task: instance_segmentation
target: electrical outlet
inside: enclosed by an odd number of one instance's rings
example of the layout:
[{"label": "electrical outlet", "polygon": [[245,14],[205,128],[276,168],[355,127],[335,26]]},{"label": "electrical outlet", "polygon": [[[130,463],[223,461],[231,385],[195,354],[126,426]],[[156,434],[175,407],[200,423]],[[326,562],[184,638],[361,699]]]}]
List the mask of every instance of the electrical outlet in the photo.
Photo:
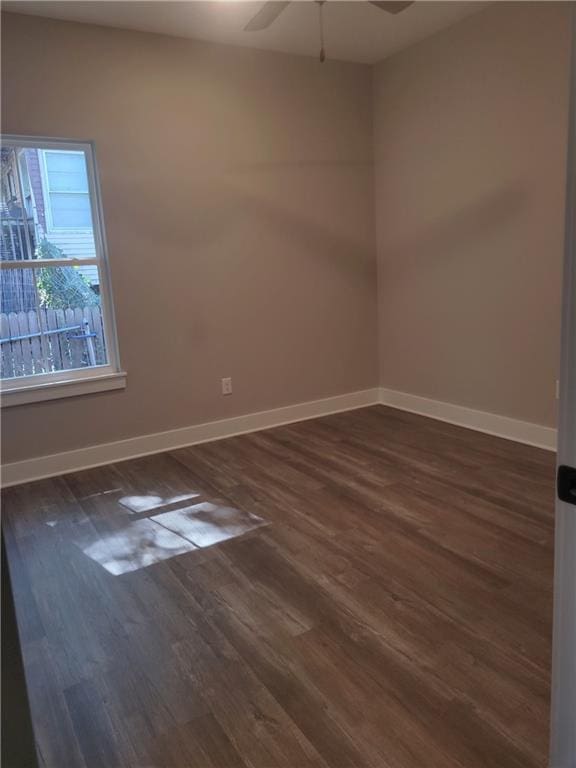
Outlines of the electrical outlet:
[{"label": "electrical outlet", "polygon": [[221,383],[222,395],[232,395],[232,381],[231,377],[221,378]]},{"label": "electrical outlet", "polygon": [[560,384],[559,380],[556,380],[555,385],[555,395],[557,400],[559,400],[560,396]]}]

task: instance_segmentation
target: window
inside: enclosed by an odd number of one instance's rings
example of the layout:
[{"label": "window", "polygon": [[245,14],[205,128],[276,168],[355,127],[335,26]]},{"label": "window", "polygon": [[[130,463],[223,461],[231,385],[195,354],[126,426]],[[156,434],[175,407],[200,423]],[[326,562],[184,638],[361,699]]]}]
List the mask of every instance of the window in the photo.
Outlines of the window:
[{"label": "window", "polygon": [[0,152],[1,193],[0,278],[0,339],[2,406],[123,387],[126,375],[120,371],[93,147],[89,144],[55,140],[3,137]]},{"label": "window", "polygon": [[86,163],[84,153],[79,151],[49,150],[42,151],[44,176],[47,193],[47,207],[51,227],[55,229],[92,229],[92,223]]}]

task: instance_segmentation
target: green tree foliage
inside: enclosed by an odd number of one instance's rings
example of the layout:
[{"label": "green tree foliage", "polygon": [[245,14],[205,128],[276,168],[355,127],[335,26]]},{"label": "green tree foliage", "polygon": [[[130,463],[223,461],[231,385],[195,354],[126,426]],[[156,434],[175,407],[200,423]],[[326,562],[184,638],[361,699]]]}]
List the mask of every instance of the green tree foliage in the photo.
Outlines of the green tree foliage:
[{"label": "green tree foliage", "polygon": [[[41,268],[37,271],[38,277],[37,283],[40,303],[41,307],[52,309],[61,309],[90,307],[99,305],[99,297],[92,289],[90,283],[76,266],[64,267]],[[55,245],[44,238],[36,248],[35,257],[41,259],[60,259],[65,258],[64,252]]]}]

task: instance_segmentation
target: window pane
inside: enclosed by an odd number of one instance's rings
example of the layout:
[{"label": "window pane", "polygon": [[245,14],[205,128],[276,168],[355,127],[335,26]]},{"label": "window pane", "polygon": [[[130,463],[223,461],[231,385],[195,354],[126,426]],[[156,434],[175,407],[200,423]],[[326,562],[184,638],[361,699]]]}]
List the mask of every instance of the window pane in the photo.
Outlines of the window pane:
[{"label": "window pane", "polygon": [[[96,253],[87,176],[87,166],[84,152],[47,150],[31,147],[3,147],[1,151],[1,219],[0,256],[2,260],[18,260],[58,258],[96,258]],[[98,274],[95,268],[86,273],[95,288],[99,287]],[[75,188],[77,192],[53,191],[54,187],[58,189]]]},{"label": "window pane", "polygon": [[20,186],[18,180],[18,153],[15,149],[2,147],[0,154],[0,176],[1,190],[0,213],[1,225],[0,248],[0,257],[1,261],[14,260],[27,260],[33,258],[36,245],[36,230],[33,214],[22,201]]},{"label": "window pane", "polygon": [[88,192],[88,185],[85,156],[83,152],[61,151],[46,151],[45,155],[49,186],[50,191],[55,192]]},{"label": "window pane", "polygon": [[90,206],[90,202],[88,194],[81,194],[51,193],[50,195],[52,218],[52,223],[55,228],[91,228],[92,224]]},{"label": "window pane", "polygon": [[70,266],[33,269],[14,269],[1,271],[2,313],[0,317],[1,357],[1,371],[2,379],[105,365],[107,361],[100,297],[84,273],[87,268]]}]

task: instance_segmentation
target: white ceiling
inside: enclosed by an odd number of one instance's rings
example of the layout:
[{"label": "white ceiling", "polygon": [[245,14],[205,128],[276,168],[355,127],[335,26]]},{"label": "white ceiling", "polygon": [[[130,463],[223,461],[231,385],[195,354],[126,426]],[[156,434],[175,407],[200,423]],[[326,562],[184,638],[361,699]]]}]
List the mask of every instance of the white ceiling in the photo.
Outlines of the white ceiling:
[{"label": "white ceiling", "polygon": [[[319,47],[318,6],[311,0],[298,0],[291,3],[267,30],[256,32],[244,32],[243,28],[264,3],[250,0],[197,0],[174,2],[170,0],[157,0],[153,2],[114,0],[94,1],[8,0],[1,4],[4,10],[88,23],[152,32],[235,45],[307,55],[316,55]],[[446,2],[420,1],[397,15],[389,14],[361,0],[329,0],[324,7],[326,49],[329,58],[365,63],[374,63],[484,8],[488,3],[453,0]]]}]

